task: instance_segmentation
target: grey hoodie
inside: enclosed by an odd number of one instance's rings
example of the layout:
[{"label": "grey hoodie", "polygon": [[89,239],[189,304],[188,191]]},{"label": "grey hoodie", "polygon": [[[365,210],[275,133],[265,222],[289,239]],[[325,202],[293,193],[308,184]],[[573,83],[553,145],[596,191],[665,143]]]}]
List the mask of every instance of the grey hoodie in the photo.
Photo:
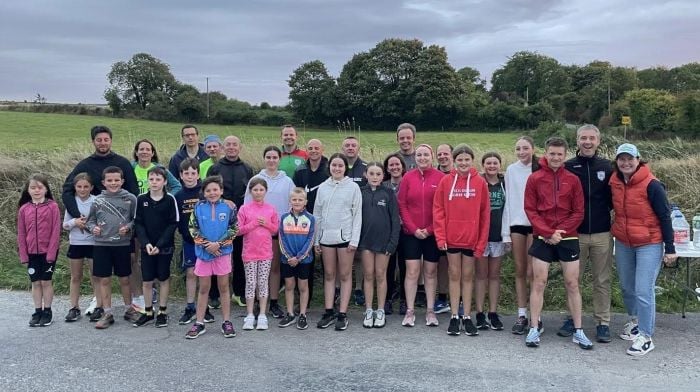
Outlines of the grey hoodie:
[{"label": "grey hoodie", "polygon": [[[98,225],[101,229],[101,234],[93,237],[96,246],[128,246],[133,233],[133,229],[136,206],[136,198],[133,194],[121,188],[118,192],[112,193],[105,190],[99,195],[95,199],[90,209],[86,225],[91,233]],[[121,226],[127,226],[129,230],[126,235],[122,236],[118,233]]]},{"label": "grey hoodie", "polygon": [[[285,213],[289,212],[291,207],[290,202],[290,194],[295,186],[292,180],[281,170],[277,172],[276,176],[270,177],[264,169],[252,178],[258,177],[264,179],[267,184],[267,192],[265,196],[264,201],[274,207],[279,218]],[[253,200],[249,188],[250,181],[249,180],[244,197],[244,204],[248,204]]]},{"label": "grey hoodie", "polygon": [[350,178],[346,176],[342,180],[338,181],[328,178],[319,186],[314,208],[314,215],[316,219],[317,235],[315,239],[315,244],[335,245],[347,242],[352,246],[357,247],[360,239],[362,224],[362,196],[359,186]]}]

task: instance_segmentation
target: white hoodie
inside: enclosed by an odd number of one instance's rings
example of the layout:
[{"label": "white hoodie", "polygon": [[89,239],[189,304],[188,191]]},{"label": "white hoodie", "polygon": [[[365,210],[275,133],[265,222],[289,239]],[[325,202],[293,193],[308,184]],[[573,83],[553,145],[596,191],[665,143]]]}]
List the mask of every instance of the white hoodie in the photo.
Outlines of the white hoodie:
[{"label": "white hoodie", "polygon": [[519,161],[508,166],[505,175],[505,191],[507,196],[505,206],[503,212],[501,233],[503,238],[503,242],[511,242],[510,235],[510,226],[532,226],[524,210],[524,198],[526,182],[532,171],[532,166],[523,164]]},{"label": "white hoodie", "polygon": [[328,178],[319,186],[314,208],[314,216],[316,220],[316,226],[317,234],[315,238],[315,245],[323,244],[334,245],[348,242],[352,246],[357,247],[360,239],[362,223],[362,196],[359,186],[350,178],[346,176],[339,181]]},{"label": "white hoodie", "polygon": [[[292,180],[281,170],[273,177],[269,176],[263,168],[258,174],[251,178],[261,178],[265,180],[267,184],[267,192],[265,196],[264,201],[274,207],[277,213],[279,219],[285,213],[289,212],[291,208],[290,201],[290,194],[295,186]],[[250,180],[249,182],[244,195],[244,204],[249,204],[252,200],[252,196],[249,189]]]}]

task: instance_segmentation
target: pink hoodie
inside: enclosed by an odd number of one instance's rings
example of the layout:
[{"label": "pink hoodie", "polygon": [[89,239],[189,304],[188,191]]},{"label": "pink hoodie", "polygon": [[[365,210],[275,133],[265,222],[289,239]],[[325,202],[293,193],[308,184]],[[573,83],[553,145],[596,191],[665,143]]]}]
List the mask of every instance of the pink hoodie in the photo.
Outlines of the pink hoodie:
[{"label": "pink hoodie", "polygon": [[[279,219],[275,209],[272,205],[262,202],[252,201],[240,207],[238,214],[239,234],[243,236],[243,240],[242,259],[244,263],[265,260],[271,260],[273,256],[272,241],[272,236],[278,233]],[[258,217],[264,217],[266,224],[261,227],[258,222]]]},{"label": "pink hoodie", "polygon": [[30,254],[46,254],[46,258],[47,262],[52,263],[56,260],[59,248],[61,224],[60,214],[57,202],[48,198],[45,202],[38,204],[27,202],[18,209],[17,230],[18,251],[21,263],[28,263]]}]

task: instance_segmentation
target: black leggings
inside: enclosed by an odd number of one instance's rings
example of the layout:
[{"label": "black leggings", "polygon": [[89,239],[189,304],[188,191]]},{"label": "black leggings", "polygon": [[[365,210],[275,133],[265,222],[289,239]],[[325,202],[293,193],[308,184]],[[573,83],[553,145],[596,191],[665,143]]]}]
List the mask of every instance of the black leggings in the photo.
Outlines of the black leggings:
[{"label": "black leggings", "polygon": [[[390,256],[389,263],[387,269],[387,299],[390,299],[393,293],[398,289],[401,300],[405,300],[404,284],[406,273],[406,260],[402,250],[401,235],[400,237],[398,246],[396,252]],[[399,282],[396,281],[396,269],[397,263],[399,268]]]}]

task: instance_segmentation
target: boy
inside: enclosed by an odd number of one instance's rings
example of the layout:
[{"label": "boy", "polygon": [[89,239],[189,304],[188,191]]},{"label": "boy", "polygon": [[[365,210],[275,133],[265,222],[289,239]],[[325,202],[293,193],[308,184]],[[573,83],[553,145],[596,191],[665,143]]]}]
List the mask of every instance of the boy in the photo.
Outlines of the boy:
[{"label": "boy", "polygon": [[[169,292],[170,274],[170,266],[174,249],[174,233],[177,227],[179,215],[175,198],[169,193],[164,192],[167,185],[167,172],[163,167],[155,166],[147,171],[149,192],[138,196],[135,221],[135,231],[141,247],[141,269],[143,280],[143,291],[145,299],[145,312],[133,323],[134,327],[142,326],[155,320],[155,328],[167,327],[167,301]],[[160,291],[159,300],[159,311],[154,317],[152,292],[153,282],[156,277],[159,282]]]},{"label": "boy", "polygon": [[575,327],[573,341],[583,349],[592,349],[593,345],[582,330],[582,302],[578,284],[579,268],[579,246],[577,230],[583,219],[584,211],[584,197],[580,179],[563,167],[566,158],[567,144],[565,140],[559,137],[550,137],[545,144],[545,156],[540,159],[540,169],[532,174],[526,181],[524,208],[533,228],[533,243],[528,252],[532,257],[533,279],[531,285],[530,302],[531,310],[530,329],[525,342],[527,347],[538,347],[540,342],[540,333],[538,329],[538,323],[543,305],[543,294],[547,281],[550,263],[560,262],[562,268],[567,294],[568,303]]},{"label": "boy", "polygon": [[129,279],[131,272],[130,242],[133,228],[136,205],[136,197],[122,188],[124,181],[124,173],[119,167],[109,166],[102,171],[102,183],[105,189],[95,199],[91,207],[86,226],[94,236],[95,245],[93,251],[93,274],[99,282],[96,288],[97,294],[101,296],[104,312],[94,327],[98,329],[105,329],[114,323],[111,305],[111,275],[117,275],[122,295],[127,311],[124,316],[127,321],[130,317],[129,311],[132,301]]},{"label": "boy", "polygon": [[[309,289],[308,280],[312,271],[311,267],[313,259],[313,245],[315,226],[315,219],[305,208],[307,201],[306,193],[302,188],[296,187],[290,194],[291,212],[283,214],[280,221],[279,234],[279,239],[281,254],[281,274],[285,281],[285,298],[287,310],[287,315],[280,321],[279,327],[286,327],[292,325],[296,319],[296,327],[301,330],[308,329],[306,314],[307,306],[309,302]],[[300,313],[298,319],[294,313],[294,295],[296,279],[298,279],[300,298]]]},{"label": "boy", "polygon": [[[196,317],[195,297],[197,282],[197,278],[194,274],[194,269],[196,260],[194,240],[190,234],[189,229],[189,219],[195,205],[200,199],[201,185],[198,160],[194,158],[185,158],[180,165],[180,176],[183,186],[175,195],[180,218],[177,226],[182,238],[181,271],[186,273],[186,298],[187,304],[182,316],[179,320],[179,325],[185,325],[190,323]],[[214,317],[207,308],[205,313],[204,322],[209,323],[214,322]]]}]

